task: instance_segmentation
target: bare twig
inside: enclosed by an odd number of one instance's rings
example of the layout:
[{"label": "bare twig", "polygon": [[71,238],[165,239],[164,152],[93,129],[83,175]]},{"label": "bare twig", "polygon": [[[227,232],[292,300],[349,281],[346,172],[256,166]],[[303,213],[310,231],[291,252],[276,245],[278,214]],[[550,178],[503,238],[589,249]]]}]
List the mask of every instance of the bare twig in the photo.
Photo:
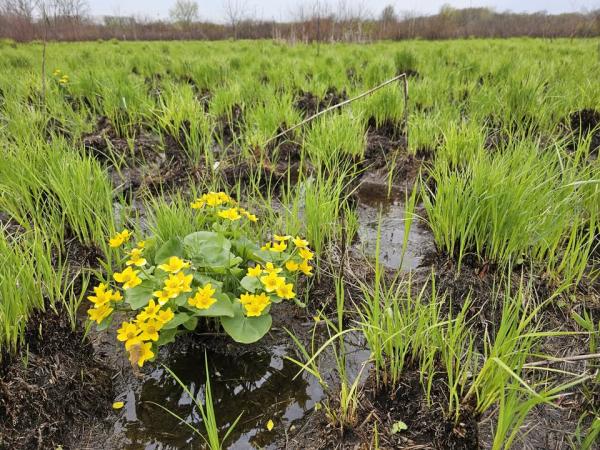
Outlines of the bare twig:
[{"label": "bare twig", "polygon": [[46,52],[48,36],[49,19],[48,18],[46,9],[46,5],[42,3],[42,7],[43,31],[44,31],[43,38],[42,63],[41,71],[42,81],[42,102],[44,107],[44,111],[46,111],[46,56]]},{"label": "bare twig", "polygon": [[265,146],[271,142],[304,125],[310,122],[316,118],[329,112],[347,105],[355,101],[365,97],[398,80],[403,79],[404,83],[404,99],[405,105],[404,115],[406,135],[408,139],[408,85],[406,73],[403,73],[391,79],[386,81],[375,87],[352,98],[339,103],[317,113],[304,120],[269,139],[264,144]]},{"label": "bare twig", "polygon": [[560,358],[556,357],[551,357],[547,359],[525,364],[524,364],[523,368],[528,368],[549,365],[555,363],[569,362],[573,362],[594,359],[600,359],[600,353],[593,354],[578,355]]}]

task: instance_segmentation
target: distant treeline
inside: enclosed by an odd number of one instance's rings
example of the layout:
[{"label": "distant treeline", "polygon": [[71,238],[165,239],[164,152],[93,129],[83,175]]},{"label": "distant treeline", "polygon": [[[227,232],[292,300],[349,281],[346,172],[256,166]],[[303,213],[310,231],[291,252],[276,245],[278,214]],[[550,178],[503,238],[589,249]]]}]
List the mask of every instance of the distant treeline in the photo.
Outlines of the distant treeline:
[{"label": "distant treeline", "polygon": [[529,14],[496,11],[486,8],[457,9],[444,6],[437,15],[423,16],[404,14],[401,18],[387,8],[376,18],[363,17],[356,15],[319,14],[315,13],[302,14],[290,22],[267,21],[246,16],[230,16],[227,24],[220,24],[194,21],[186,22],[161,21],[119,16],[106,16],[101,19],[93,19],[84,14],[55,14],[41,17],[37,14],[0,10],[0,37],[22,42],[43,39],[65,41],[108,39],[131,40],[167,40],[190,39],[199,40],[244,39],[277,39],[295,42],[326,42],[343,41],[362,42],[380,39],[444,39],[477,37],[481,38],[494,37],[501,38],[523,36],[552,38],[559,37],[592,37],[600,35],[600,10],[583,13],[571,13],[552,15],[541,12]]}]

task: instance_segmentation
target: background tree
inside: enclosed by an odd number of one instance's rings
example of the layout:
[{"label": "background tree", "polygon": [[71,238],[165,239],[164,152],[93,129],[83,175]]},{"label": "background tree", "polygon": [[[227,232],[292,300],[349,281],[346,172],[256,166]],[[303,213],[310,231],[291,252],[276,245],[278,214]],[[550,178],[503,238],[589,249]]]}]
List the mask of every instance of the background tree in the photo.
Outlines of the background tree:
[{"label": "background tree", "polygon": [[0,0],[0,13],[4,16],[9,16],[21,19],[30,21],[33,19],[34,11],[36,7],[36,2],[33,0]]},{"label": "background tree", "polygon": [[246,7],[245,3],[241,0],[225,0],[224,5],[224,10],[227,21],[232,28],[234,40],[238,38],[238,27],[240,23],[244,19],[246,12]]},{"label": "background tree", "polygon": [[177,0],[173,7],[170,9],[169,14],[172,21],[178,23],[186,25],[190,25],[194,21],[198,20],[199,14],[199,8],[198,3],[194,0]]},{"label": "background tree", "polygon": [[385,24],[387,24],[397,22],[398,18],[393,5],[389,5],[385,6],[381,12],[380,17],[380,21]]},{"label": "background tree", "polygon": [[381,12],[379,20],[381,25],[381,30],[380,37],[385,39],[391,37],[390,34],[394,25],[397,24],[398,17],[392,4],[385,6]]}]

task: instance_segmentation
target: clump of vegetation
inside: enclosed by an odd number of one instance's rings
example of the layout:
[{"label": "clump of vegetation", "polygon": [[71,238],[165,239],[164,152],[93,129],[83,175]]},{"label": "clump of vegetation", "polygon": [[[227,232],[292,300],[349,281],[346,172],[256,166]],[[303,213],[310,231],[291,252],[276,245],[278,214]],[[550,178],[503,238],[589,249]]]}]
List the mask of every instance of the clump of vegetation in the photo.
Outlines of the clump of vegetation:
[{"label": "clump of vegetation", "polygon": [[94,288],[94,295],[87,298],[94,304],[88,311],[89,318],[96,323],[99,331],[108,328],[116,311],[134,311],[136,318],[122,323],[117,338],[124,343],[131,363],[142,367],[146,361],[155,358],[157,347],[173,342],[178,334],[194,330],[207,319],[215,319],[235,341],[248,344],[257,341],[267,333],[271,326],[271,306],[284,301],[293,301],[301,307],[294,290],[299,274],[312,275],[311,261],[314,257],[307,241],[297,236],[273,234],[273,240],[261,246],[250,238],[252,232],[250,225],[258,220],[256,216],[240,206],[225,192],[208,192],[193,202],[191,206],[202,214],[203,229],[184,236],[174,236],[158,248],[154,248],[155,239],[151,237],[132,245],[130,230],[124,230],[110,239],[109,246],[124,251],[124,270],[112,274],[122,290],[109,288],[108,284],[102,283]]}]

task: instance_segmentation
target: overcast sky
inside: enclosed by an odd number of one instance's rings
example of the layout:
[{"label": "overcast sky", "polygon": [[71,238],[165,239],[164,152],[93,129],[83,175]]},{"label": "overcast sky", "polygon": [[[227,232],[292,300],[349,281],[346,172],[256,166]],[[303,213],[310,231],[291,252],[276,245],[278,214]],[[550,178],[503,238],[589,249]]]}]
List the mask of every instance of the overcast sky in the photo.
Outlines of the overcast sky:
[{"label": "overcast sky", "polygon": [[[348,5],[355,6],[359,4],[365,5],[371,13],[377,15],[385,5],[392,4],[398,12],[409,11],[427,14],[436,13],[442,5],[447,3],[457,7],[466,7],[485,6],[492,7],[499,11],[510,10],[517,12],[547,11],[549,13],[555,13],[587,10],[600,8],[600,0],[450,0],[368,0],[345,0]],[[150,18],[167,18],[169,9],[176,0],[89,0],[92,15],[139,15]],[[283,20],[288,19],[299,4],[311,5],[315,0],[238,0],[244,2],[256,18]],[[215,21],[224,21],[223,5],[224,0],[198,0],[201,19]],[[335,6],[339,0],[329,0],[325,2]]]}]

